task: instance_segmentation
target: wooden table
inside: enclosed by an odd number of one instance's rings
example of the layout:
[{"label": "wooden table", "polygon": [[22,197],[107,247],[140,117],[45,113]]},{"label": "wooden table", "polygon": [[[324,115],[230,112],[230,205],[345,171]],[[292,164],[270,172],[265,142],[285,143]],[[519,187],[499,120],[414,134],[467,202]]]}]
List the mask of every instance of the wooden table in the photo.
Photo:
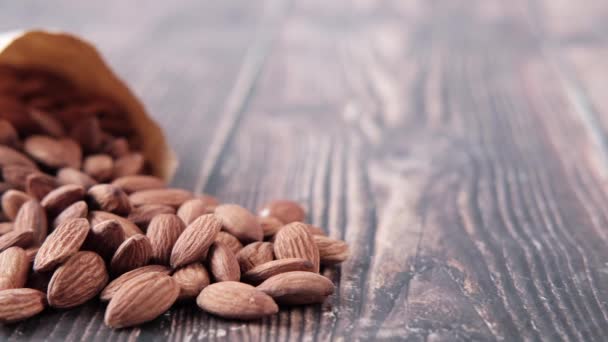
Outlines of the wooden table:
[{"label": "wooden table", "polygon": [[184,305],[139,328],[113,331],[103,326],[103,306],[96,302],[71,311],[50,311],[25,323],[0,328],[0,339],[119,341],[272,340],[400,340],[423,341],[488,340],[605,341],[608,335],[608,45],[607,1],[532,0],[490,1],[425,0],[187,1],[130,2],[114,0],[94,3],[60,1],[4,4],[0,14],[0,30],[24,27],[56,27],[77,33],[95,42],[117,72],[125,78],[166,131],[182,163],[173,185],[210,193],[253,209],[272,197],[294,198],[307,206],[311,221],[351,244],[352,258],[341,267],[324,271],[338,286],[335,294],[323,306],[285,309],[274,317],[251,323],[226,321],[206,315],[192,305]]}]

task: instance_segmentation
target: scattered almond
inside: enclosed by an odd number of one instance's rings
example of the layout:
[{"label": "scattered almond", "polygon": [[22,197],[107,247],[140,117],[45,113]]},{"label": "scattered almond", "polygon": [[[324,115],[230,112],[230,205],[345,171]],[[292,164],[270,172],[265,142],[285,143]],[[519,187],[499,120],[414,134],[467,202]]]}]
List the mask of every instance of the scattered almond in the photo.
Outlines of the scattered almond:
[{"label": "scattered almond", "polygon": [[144,231],[147,230],[151,220],[158,215],[165,214],[175,214],[175,209],[169,206],[156,204],[152,204],[148,205],[144,205],[131,209],[133,210],[129,213],[128,220],[132,222]]},{"label": "scattered almond", "polygon": [[205,214],[208,214],[214,212],[209,209],[210,205],[203,200],[199,198],[195,198],[185,202],[181,205],[177,211],[177,215],[182,219],[185,224],[189,224],[197,218]]},{"label": "scattered almond", "polygon": [[269,278],[256,287],[257,289],[269,295],[279,304],[294,305],[321,303],[330,295],[334,292],[334,285],[329,279],[321,275],[310,272],[295,271],[278,274]]},{"label": "scattered almond", "polygon": [[242,275],[242,281],[256,285],[261,283],[267,279],[278,274],[295,271],[299,271],[314,272],[314,266],[309,260],[298,258],[287,258],[285,259],[273,260],[257,266],[251,269]]},{"label": "scattered almond", "polygon": [[0,167],[4,167],[10,165],[15,165],[15,164],[19,165],[28,166],[32,168],[37,168],[36,164],[28,157],[14,149],[7,146],[0,145]]},{"label": "scattered almond", "polygon": [[25,251],[19,247],[11,247],[0,253],[0,291],[13,288],[20,288],[25,286],[29,269],[30,263]]},{"label": "scattered almond", "polygon": [[313,238],[316,244],[319,251],[320,260],[321,264],[326,265],[331,265],[343,262],[347,259],[349,255],[349,251],[347,243],[343,241],[334,239],[321,235],[313,235]]},{"label": "scattered almond", "polygon": [[39,135],[34,135],[26,138],[24,145],[24,150],[34,159],[50,168],[72,167],[78,169],[81,163],[82,153],[80,146],[70,139],[65,138],[57,139],[49,136]]},{"label": "scattered almond", "polygon": [[197,305],[205,311],[224,318],[244,320],[258,319],[278,312],[278,306],[271,297],[253,287],[247,284],[231,281],[215,283],[204,288],[197,298]]},{"label": "scattered almond", "polygon": [[221,242],[222,243],[227,247],[236,255],[243,247],[243,246],[239,240],[235,237],[229,233],[222,231],[220,231],[217,235],[215,241]]},{"label": "scattered almond", "polygon": [[124,230],[120,223],[116,220],[106,220],[93,226],[89,232],[84,244],[84,248],[90,250],[94,251],[100,255],[104,260],[110,260],[125,239],[125,235]]},{"label": "scattered almond", "polygon": [[166,187],[166,183],[164,181],[157,177],[145,175],[132,175],[130,176],[125,176],[115,179],[112,183],[113,185],[121,188],[125,192],[129,194],[135,192],[147,190],[158,189],[162,189]]},{"label": "scattered almond", "polygon": [[256,217],[248,210],[236,204],[224,204],[216,207],[214,213],[222,222],[222,229],[230,233],[239,239],[241,242],[246,243],[263,240],[263,232]]},{"label": "scattered almond", "polygon": [[43,311],[45,307],[45,294],[42,292],[34,289],[24,288],[18,288],[16,289],[12,289],[0,291],[0,323],[14,323],[34,316]]},{"label": "scattered almond", "polygon": [[152,247],[148,238],[144,235],[140,234],[136,234],[128,238],[119,246],[111,260],[110,267],[112,274],[118,275],[146,265],[152,256]]},{"label": "scattered almond", "polygon": [[8,165],[2,168],[2,177],[5,182],[11,185],[14,189],[19,190],[25,190],[26,182],[27,177],[32,174],[41,174],[39,170],[30,166],[24,165],[14,164],[16,165]]},{"label": "scattered almond", "polygon": [[198,263],[193,263],[178,269],[174,272],[172,276],[180,288],[180,293],[178,299],[182,300],[195,298],[200,294],[201,290],[210,284],[210,278],[208,272],[202,264],[197,262]]},{"label": "scattered almond", "polygon": [[170,258],[170,263],[173,268],[177,268],[193,262],[200,261],[206,254],[209,248],[214,241],[217,234],[221,228],[221,221],[212,214],[208,214],[200,217],[195,220],[190,224],[186,228],[175,243]]},{"label": "scattered almond", "polygon": [[287,225],[280,229],[275,236],[274,245],[274,252],[277,259],[290,258],[301,258],[309,260],[313,263],[315,272],[319,272],[319,267],[320,263],[319,256],[319,251],[314,240],[312,235],[310,233],[306,224],[298,222],[294,222]]},{"label": "scattered almond", "polygon": [[85,201],[79,201],[72,204],[63,210],[53,221],[52,228],[56,228],[58,226],[62,223],[70,219],[77,218],[87,218],[88,212],[88,207]]},{"label": "scattered almond", "polygon": [[284,226],[283,222],[276,218],[274,217],[269,216],[265,217],[258,217],[258,221],[261,227],[262,227],[263,233],[265,238],[269,238],[275,235],[282,226]]},{"label": "scattered almond", "polygon": [[103,154],[98,154],[94,155],[91,155],[85,158],[83,165],[83,171],[94,179],[98,181],[106,181],[112,178],[113,172],[114,161],[109,155]]},{"label": "scattered almond", "polygon": [[31,230],[22,231],[13,230],[9,232],[0,236],[0,252],[14,246],[25,248],[29,247],[33,242],[34,238],[34,234]]},{"label": "scattered almond", "polygon": [[185,229],[185,225],[179,217],[173,214],[160,214],[153,218],[148,227],[146,234],[150,241],[152,248],[152,261],[159,264],[169,264],[172,250],[176,241]]},{"label": "scattered almond", "polygon": [[47,217],[44,209],[37,200],[29,200],[23,204],[19,210],[14,222],[14,231],[31,231],[33,234],[33,243],[40,246],[46,238],[48,229]]},{"label": "scattered almond", "polygon": [[132,208],[127,195],[118,187],[108,184],[99,184],[91,187],[87,192],[87,196],[93,208],[120,215],[128,215]]},{"label": "scattered almond", "polygon": [[3,212],[8,219],[14,220],[16,217],[21,206],[26,202],[33,199],[31,196],[21,191],[15,190],[7,190],[2,196],[1,203]]},{"label": "scattered almond", "polygon": [[38,272],[51,271],[54,267],[63,262],[76,253],[80,248],[85,240],[90,228],[87,220],[82,218],[74,218],[66,221],[58,226],[47,238],[41,246],[34,261],[34,270]]},{"label": "scattered almond", "polygon": [[56,176],[58,183],[62,185],[73,184],[82,186],[85,190],[98,183],[93,179],[93,178],[86,174],[80,171],[73,168],[63,168],[58,171]]},{"label": "scattered almond", "polygon": [[246,246],[238,252],[236,256],[242,273],[246,272],[258,265],[266,263],[274,259],[273,244],[269,242],[255,242]]},{"label": "scattered almond", "polygon": [[143,234],[143,232],[133,223],[127,219],[109,212],[101,211],[90,211],[88,217],[89,220],[93,226],[104,221],[109,220],[115,220],[119,222],[124,231],[125,235],[127,238],[137,234]]},{"label": "scattered almond", "polygon": [[76,185],[64,185],[47,194],[41,201],[42,206],[44,207],[49,215],[53,217],[60,213],[69,206],[74,203],[83,199],[85,190],[82,186]]},{"label": "scattered almond", "polygon": [[55,178],[45,174],[37,173],[33,173],[28,175],[25,181],[25,189],[26,193],[39,200],[41,200],[50,192],[59,186],[59,184]]},{"label": "scattered almond", "polygon": [[170,206],[176,208],[189,199],[193,198],[193,194],[189,191],[172,188],[165,189],[156,189],[139,191],[132,193],[129,197],[132,204],[136,206],[151,204],[158,204]]},{"label": "scattered almond", "polygon": [[235,255],[231,252],[229,248],[219,242],[214,242],[214,244],[210,247],[209,252],[207,257],[209,270],[216,282],[229,281],[239,281],[241,273],[238,262]]},{"label": "scattered almond", "polygon": [[263,217],[274,217],[276,218],[285,224],[288,224],[294,222],[302,222],[305,220],[306,214],[303,208],[297,203],[293,201],[287,200],[275,200],[266,204],[260,211],[259,215]]},{"label": "scattered almond", "polygon": [[144,160],[143,156],[139,153],[131,153],[117,159],[114,164],[114,168],[113,173],[114,178],[118,178],[127,176],[131,176],[139,174],[143,171],[144,164]]},{"label": "scattered almond", "polygon": [[109,301],[120,287],[127,283],[132,279],[140,275],[147,273],[159,272],[163,274],[169,274],[170,270],[168,267],[160,265],[149,265],[143,267],[137,268],[121,275],[117,278],[112,281],[105,287],[101,293],[100,298],[101,301]]}]

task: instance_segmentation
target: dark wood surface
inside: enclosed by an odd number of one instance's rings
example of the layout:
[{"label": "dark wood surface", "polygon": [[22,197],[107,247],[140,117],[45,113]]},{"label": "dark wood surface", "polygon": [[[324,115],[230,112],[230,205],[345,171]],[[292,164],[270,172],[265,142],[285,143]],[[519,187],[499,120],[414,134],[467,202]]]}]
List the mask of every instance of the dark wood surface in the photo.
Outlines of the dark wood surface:
[{"label": "dark wood surface", "polygon": [[226,201],[239,203],[253,209],[268,199],[283,197],[297,199],[308,207],[311,220],[351,244],[352,258],[342,266],[324,273],[338,284],[336,293],[323,306],[285,309],[275,317],[248,323],[226,321],[203,314],[193,304],[180,307],[139,328],[111,331],[103,325],[103,306],[95,302],[71,311],[50,311],[25,323],[0,328],[0,339],[125,341],[266,340],[396,340],[427,341],[488,340],[605,341],[608,335],[608,216],[608,1],[531,0],[291,1],[240,1],[200,1],[6,2],[0,6],[0,30],[28,27],[54,27],[74,32],[92,40],[145,103],[164,128],[182,163],[173,184],[214,194]]}]

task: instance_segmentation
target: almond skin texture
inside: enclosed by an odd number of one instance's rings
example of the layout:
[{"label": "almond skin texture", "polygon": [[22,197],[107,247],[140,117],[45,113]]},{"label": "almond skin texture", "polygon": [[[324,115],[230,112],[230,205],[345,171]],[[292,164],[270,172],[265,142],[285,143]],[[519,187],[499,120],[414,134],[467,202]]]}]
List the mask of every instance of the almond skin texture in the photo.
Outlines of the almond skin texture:
[{"label": "almond skin texture", "polygon": [[72,168],[63,168],[58,171],[56,176],[58,183],[62,185],[73,184],[79,185],[86,189],[98,183],[94,179],[86,174],[76,169]]},{"label": "almond skin texture", "polygon": [[114,164],[114,168],[113,172],[114,174],[114,178],[120,178],[120,177],[136,175],[142,172],[144,165],[144,157],[139,153],[131,153],[117,159]]},{"label": "almond skin texture", "polygon": [[230,281],[239,281],[241,272],[240,271],[239,264],[234,254],[230,250],[230,249],[221,243],[215,242],[209,250],[209,253],[207,257],[210,271],[215,281],[215,282]]},{"label": "almond skin texture", "polygon": [[0,291],[0,324],[12,323],[27,319],[36,315],[44,310],[46,301],[44,293],[34,289],[22,288]]},{"label": "almond skin texture", "polygon": [[122,243],[116,251],[111,261],[110,268],[113,274],[118,275],[129,271],[146,265],[152,256],[152,247],[149,240],[145,235],[138,234],[129,238]]},{"label": "almond skin texture", "polygon": [[115,220],[119,222],[124,231],[126,239],[127,238],[137,234],[143,234],[143,232],[134,224],[130,221],[122,217],[108,212],[100,211],[91,211],[88,216],[89,220],[93,226],[104,221],[109,220]]},{"label": "almond skin texture", "polygon": [[256,217],[248,210],[236,204],[224,204],[216,207],[214,214],[221,220],[223,225],[222,229],[230,233],[239,239],[241,242],[246,243],[263,240],[263,232]]},{"label": "almond skin texture", "polygon": [[114,220],[108,220],[97,224],[92,227],[82,248],[94,251],[100,255],[104,259],[110,261],[116,251],[125,240],[124,230],[118,221]]},{"label": "almond skin texture", "polygon": [[296,258],[289,258],[285,259],[274,260],[257,266],[249,270],[249,271],[242,275],[242,281],[252,284],[257,285],[269,278],[278,274],[295,271],[299,271],[314,272],[314,267],[312,263],[306,259]]},{"label": "almond skin texture", "polygon": [[165,189],[157,189],[138,191],[133,193],[129,196],[131,203],[135,206],[150,204],[160,204],[170,206],[176,208],[186,201],[193,198],[193,194],[189,191],[172,188]]},{"label": "almond skin texture", "polygon": [[7,190],[2,196],[1,205],[2,203],[2,209],[7,218],[11,220],[15,219],[19,210],[24,203],[35,198],[21,191],[15,190]]},{"label": "almond skin texture", "polygon": [[161,189],[166,187],[166,183],[161,179],[157,177],[144,175],[134,175],[132,176],[126,176],[118,178],[112,181],[112,185],[119,187],[125,192],[129,194],[134,192],[148,190],[157,189]]},{"label": "almond skin texture", "polygon": [[171,307],[177,299],[180,292],[180,289],[176,282],[170,276],[156,272],[141,275],[130,280],[121,286],[111,299],[107,308],[104,319],[106,325],[112,328],[121,328],[140,324],[154,319],[163,313]]},{"label": "almond skin texture", "polygon": [[310,272],[295,271],[279,274],[271,277],[256,287],[257,289],[271,296],[277,303],[287,305],[299,305],[321,303],[330,295],[334,292],[334,284],[327,278],[318,274]]},{"label": "almond skin texture", "polygon": [[29,247],[33,243],[34,235],[33,231],[19,231],[13,230],[1,236],[0,237],[0,252],[14,246],[25,248]]},{"label": "almond skin texture", "polygon": [[222,243],[227,247],[236,255],[243,247],[243,246],[239,240],[235,237],[229,233],[222,231],[220,231],[217,235],[215,241],[221,242]]},{"label": "almond skin texture", "polygon": [[48,287],[47,299],[50,306],[58,308],[70,308],[84,303],[96,296],[104,287],[107,283],[109,278],[103,259],[94,252],[83,251],[77,253],[72,256],[54,272]]},{"label": "almond skin texture", "polygon": [[313,235],[313,238],[316,244],[319,251],[320,259],[321,264],[326,265],[332,265],[340,263],[344,261],[348,258],[349,254],[349,249],[347,244],[343,241],[330,238],[326,236],[320,235]]},{"label": "almond skin texture", "polygon": [[280,228],[284,226],[283,222],[282,222],[278,219],[274,217],[258,217],[258,221],[260,225],[262,228],[264,235],[265,238],[269,238],[273,236],[277,233]]},{"label": "almond skin texture", "polygon": [[178,299],[182,300],[195,298],[200,294],[201,290],[210,284],[210,278],[208,273],[204,266],[200,263],[193,263],[176,270],[171,277],[176,281],[180,288],[180,293]]},{"label": "almond skin texture", "polygon": [[241,273],[245,273],[256,266],[274,260],[273,244],[269,242],[254,242],[242,248],[236,256],[240,267]]},{"label": "almond skin texture", "polygon": [[0,145],[0,168],[9,165],[22,165],[37,169],[36,165],[30,158],[14,149],[9,147]]},{"label": "almond skin texture", "polygon": [[11,247],[0,253],[0,291],[13,288],[20,288],[25,286],[29,269],[30,263],[25,251],[19,247]]},{"label": "almond skin texture", "polygon": [[46,238],[47,234],[48,226],[46,213],[44,209],[37,200],[31,200],[24,203],[19,210],[14,223],[14,231],[33,231],[33,243],[36,245],[41,245]]},{"label": "almond skin texture", "polygon": [[85,201],[78,201],[69,206],[65,209],[53,220],[52,227],[55,228],[67,220],[75,218],[86,218],[88,214],[88,207]]},{"label": "almond skin texture", "polygon": [[168,267],[160,265],[150,265],[141,267],[125,273],[120,276],[109,283],[103,290],[100,295],[100,301],[109,301],[120,287],[134,278],[140,275],[147,273],[159,272],[163,274],[169,274],[170,270]]},{"label": "almond skin texture", "polygon": [[208,214],[200,217],[195,220],[189,225],[186,228],[175,243],[170,258],[170,263],[173,268],[177,268],[193,262],[200,261],[206,254],[209,248],[214,241],[217,234],[221,228],[221,221],[212,214]]},{"label": "almond skin texture", "polygon": [[160,214],[153,218],[148,227],[146,234],[150,241],[152,248],[152,261],[159,264],[168,265],[170,261],[171,253],[175,243],[186,227],[183,221],[177,216],[173,214]]},{"label": "almond skin texture", "polygon": [[49,215],[50,216],[54,217],[60,213],[66,208],[72,204],[83,199],[85,191],[83,187],[78,185],[64,185],[54,190],[49,193],[42,199],[41,204],[46,210]]},{"label": "almond skin texture", "polygon": [[177,215],[185,222],[183,223],[189,224],[197,218],[205,214],[213,213],[209,209],[210,206],[204,200],[197,198],[186,201],[178,208]]},{"label": "almond skin texture", "polygon": [[152,205],[144,205],[134,208],[128,216],[128,220],[132,222],[144,231],[148,229],[149,224],[154,217],[161,214],[175,214],[175,210],[173,207],[162,205],[150,204]]},{"label": "almond skin texture", "polygon": [[257,319],[278,313],[278,307],[272,298],[254,287],[250,285],[242,283],[229,281],[212,284],[204,288],[197,298],[197,305],[205,311],[218,316],[229,319],[248,320]]},{"label": "almond skin texture", "polygon": [[59,184],[54,177],[45,174],[37,173],[32,174],[28,175],[25,181],[25,189],[26,193],[39,200],[41,200],[50,192],[59,186]]},{"label": "almond skin texture", "polygon": [[308,229],[307,225],[299,222],[295,222],[282,227],[275,236],[274,243],[274,252],[277,259],[292,258],[301,258],[309,260],[314,266],[314,271],[318,273],[320,265],[319,251],[313,238]]},{"label": "almond skin texture", "polygon": [[101,154],[98,154],[89,156],[84,160],[83,167],[84,172],[90,176],[94,179],[101,182],[111,179],[113,172],[113,168],[114,164],[113,160],[109,155]]},{"label": "almond skin texture", "polygon": [[293,201],[287,200],[275,200],[268,203],[260,210],[259,215],[263,217],[274,217],[276,218],[285,224],[288,224],[294,222],[302,222],[305,220],[306,216],[305,210],[297,203]]},{"label": "almond skin texture", "polygon": [[132,208],[127,195],[118,187],[108,184],[99,184],[91,187],[87,192],[87,197],[92,208],[120,215],[128,215]]},{"label": "almond skin texture", "polygon": [[44,272],[52,270],[54,267],[68,259],[72,255],[76,254],[84,242],[90,229],[88,221],[82,218],[77,218],[68,220],[57,227],[47,238],[41,246],[34,261],[34,270],[38,272]]},{"label": "almond skin texture", "polygon": [[24,149],[32,158],[51,168],[72,167],[78,169],[81,164],[82,152],[80,147],[77,143],[70,139],[65,138],[61,139],[56,139],[48,136],[40,135],[32,135],[25,140]]}]

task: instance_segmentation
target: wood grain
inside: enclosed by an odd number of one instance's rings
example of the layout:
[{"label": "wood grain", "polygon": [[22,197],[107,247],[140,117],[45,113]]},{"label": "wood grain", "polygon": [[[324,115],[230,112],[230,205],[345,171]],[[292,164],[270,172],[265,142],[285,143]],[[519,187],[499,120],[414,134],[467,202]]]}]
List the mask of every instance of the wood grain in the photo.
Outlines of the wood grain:
[{"label": "wood grain", "polygon": [[603,341],[608,334],[608,209],[608,106],[602,87],[608,77],[606,27],[607,3],[597,0],[587,1],[584,7],[567,0],[389,1],[278,1],[250,2],[233,0],[221,2],[184,1],[139,5],[113,1],[97,4],[14,4],[0,13],[0,29],[48,25],[70,30],[93,40],[163,125],[182,162],[173,185],[213,194],[224,200],[254,209],[271,199],[282,197],[298,200],[307,206],[310,221],[351,244],[352,257],[340,267],[324,270],[339,286],[324,305],[285,309],[273,317],[249,323],[222,320],[202,313],[193,305],[181,305],[154,321],[137,328],[112,331],[103,325],[103,305],[94,302],[70,311],[48,311],[44,315],[14,326],[0,327],[0,339],[125,341],[260,340],[381,340],[442,341],[489,340]]}]

